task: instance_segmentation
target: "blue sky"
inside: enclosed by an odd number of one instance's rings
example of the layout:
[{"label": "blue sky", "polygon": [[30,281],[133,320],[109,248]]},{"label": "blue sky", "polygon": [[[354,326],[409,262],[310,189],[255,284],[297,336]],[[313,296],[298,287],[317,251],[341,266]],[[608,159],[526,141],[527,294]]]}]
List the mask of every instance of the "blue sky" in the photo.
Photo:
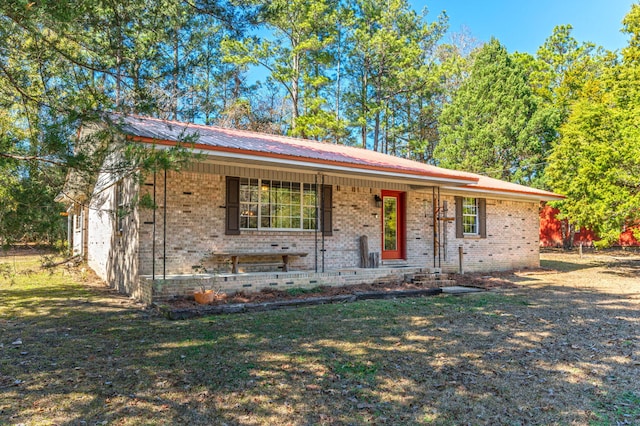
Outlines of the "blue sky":
[{"label": "blue sky", "polygon": [[538,0],[534,1],[514,0],[487,0],[483,1],[463,0],[412,0],[411,3],[418,12],[426,6],[428,10],[427,21],[432,22],[443,9],[449,17],[450,32],[460,32],[463,25],[467,27],[471,35],[481,42],[489,41],[493,35],[511,52],[519,51],[534,54],[557,25],[570,24],[574,27],[572,36],[580,42],[589,41],[610,50],[618,50],[627,45],[627,37],[620,33],[621,22],[635,1],[629,0]]}]

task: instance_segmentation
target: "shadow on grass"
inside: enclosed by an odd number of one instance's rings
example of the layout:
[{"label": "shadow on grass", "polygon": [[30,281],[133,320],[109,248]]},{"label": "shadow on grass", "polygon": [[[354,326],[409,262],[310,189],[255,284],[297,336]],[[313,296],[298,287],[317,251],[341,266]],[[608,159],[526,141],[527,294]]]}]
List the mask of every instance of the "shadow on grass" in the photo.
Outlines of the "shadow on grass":
[{"label": "shadow on grass", "polygon": [[[170,322],[144,311],[121,306],[122,298],[56,284],[35,295],[16,288],[1,292],[8,302],[0,308],[3,346],[0,350],[0,371],[21,384],[0,389],[0,418],[9,423],[34,422],[66,424],[127,423],[248,424],[584,424],[590,422],[640,421],[637,411],[621,411],[619,401],[632,400],[636,396],[634,353],[637,349],[638,305],[613,294],[583,291],[568,287],[546,286],[542,290],[504,294],[484,293],[470,296],[376,301]],[[35,320],[30,312],[53,309]],[[17,336],[23,344],[10,345]],[[8,308],[13,319],[5,320]]]},{"label": "shadow on grass", "polygon": [[570,272],[602,266],[603,262],[597,262],[583,263],[564,261],[542,259],[540,262],[541,267],[555,270],[561,272]]},{"label": "shadow on grass", "polygon": [[631,261],[624,261],[618,262],[606,270],[603,274],[624,278],[636,278],[640,279],[640,260],[633,260]]}]

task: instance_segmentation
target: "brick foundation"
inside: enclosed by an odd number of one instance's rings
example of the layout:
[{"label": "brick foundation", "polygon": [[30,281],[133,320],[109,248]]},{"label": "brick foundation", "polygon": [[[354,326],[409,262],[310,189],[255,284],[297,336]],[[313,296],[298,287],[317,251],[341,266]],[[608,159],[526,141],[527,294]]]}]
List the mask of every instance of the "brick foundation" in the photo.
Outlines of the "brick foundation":
[{"label": "brick foundation", "polygon": [[397,268],[359,269],[333,271],[324,273],[304,272],[272,273],[238,274],[221,274],[216,276],[204,274],[200,275],[183,275],[167,276],[167,280],[157,279],[154,283],[150,276],[141,277],[142,287],[153,287],[153,301],[165,301],[177,297],[190,297],[201,288],[217,290],[229,294],[239,291],[252,292],[264,289],[272,289],[285,290],[289,288],[311,288],[319,286],[331,286],[335,287],[371,283],[385,283],[402,282],[416,274],[429,272],[423,268]]}]

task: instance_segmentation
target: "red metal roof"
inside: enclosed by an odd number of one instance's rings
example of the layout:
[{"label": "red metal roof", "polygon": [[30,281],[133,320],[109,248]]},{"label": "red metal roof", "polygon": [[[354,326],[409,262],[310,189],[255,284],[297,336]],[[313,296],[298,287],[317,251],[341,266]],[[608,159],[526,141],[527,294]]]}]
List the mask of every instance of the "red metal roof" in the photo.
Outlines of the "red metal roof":
[{"label": "red metal roof", "polygon": [[474,185],[465,185],[464,188],[472,189],[480,191],[485,190],[495,192],[501,192],[519,194],[525,194],[538,195],[542,200],[557,199],[563,199],[565,197],[555,193],[504,181],[482,175],[472,174],[474,176],[478,177],[478,182]]},{"label": "red metal roof", "polygon": [[123,132],[141,141],[160,144],[173,144],[180,141],[191,135],[195,136],[195,147],[204,150],[253,155],[266,159],[275,158],[339,166],[356,169],[372,170],[402,174],[415,178],[438,179],[449,181],[453,185],[461,185],[465,188],[495,192],[516,193],[546,199],[556,199],[562,197],[553,193],[506,182],[471,173],[446,169],[361,148],[268,134],[165,120],[147,117],[113,115],[114,121],[120,124]]}]

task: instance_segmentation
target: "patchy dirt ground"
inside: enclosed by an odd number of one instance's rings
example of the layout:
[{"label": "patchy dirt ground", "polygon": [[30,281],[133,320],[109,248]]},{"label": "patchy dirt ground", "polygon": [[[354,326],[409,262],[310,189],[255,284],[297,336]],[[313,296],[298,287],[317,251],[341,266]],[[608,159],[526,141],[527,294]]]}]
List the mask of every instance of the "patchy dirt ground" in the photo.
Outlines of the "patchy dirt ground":
[{"label": "patchy dirt ground", "polygon": [[[618,253],[576,254],[544,253],[542,269],[476,279],[505,282],[491,291],[461,297],[451,296],[362,302],[170,322],[117,294],[83,283],[90,276],[80,270],[62,273],[17,275],[13,285],[0,280],[0,424],[116,424],[311,425],[423,425],[640,425],[640,257]],[[35,270],[32,259],[0,259],[0,263]]]}]

